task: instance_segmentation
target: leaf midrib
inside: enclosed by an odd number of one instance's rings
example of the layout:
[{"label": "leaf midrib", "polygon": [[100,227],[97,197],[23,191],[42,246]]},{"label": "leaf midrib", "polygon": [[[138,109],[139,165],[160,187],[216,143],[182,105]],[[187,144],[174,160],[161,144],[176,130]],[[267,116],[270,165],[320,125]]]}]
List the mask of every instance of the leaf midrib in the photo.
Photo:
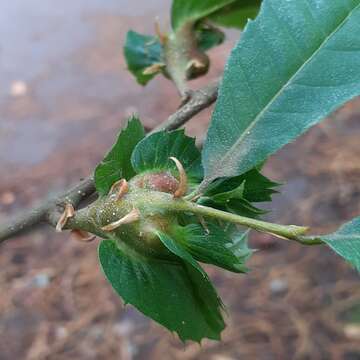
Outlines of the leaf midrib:
[{"label": "leaf midrib", "polygon": [[[316,50],[294,73],[290,78],[279,90],[271,99],[265,107],[260,112],[255,118],[253,122],[244,130],[242,134],[236,142],[231,146],[229,150],[226,154],[221,161],[226,164],[229,158],[237,147],[241,143],[251,130],[257,123],[261,119],[263,115],[268,109],[277,99],[284,91],[293,80],[312,60],[322,49],[327,43],[344,25],[353,14],[357,10],[360,8],[360,3],[358,3],[341,22],[324,40]],[[212,176],[207,179],[205,178],[203,182],[206,185],[219,176],[219,171],[215,171]],[[202,189],[204,186],[200,185]],[[236,174],[241,175],[242,174]]]}]

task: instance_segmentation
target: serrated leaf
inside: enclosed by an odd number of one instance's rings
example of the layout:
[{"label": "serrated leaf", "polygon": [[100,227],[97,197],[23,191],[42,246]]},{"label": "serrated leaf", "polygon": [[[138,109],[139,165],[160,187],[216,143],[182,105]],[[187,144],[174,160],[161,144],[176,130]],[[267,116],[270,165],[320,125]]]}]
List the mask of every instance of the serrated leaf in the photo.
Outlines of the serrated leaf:
[{"label": "serrated leaf", "polygon": [[261,216],[267,212],[254,206],[251,202],[261,202],[270,201],[273,194],[277,192],[273,188],[279,185],[265,177],[256,169],[252,169],[244,174],[236,177],[219,179],[215,181],[208,187],[203,196],[199,198],[198,203],[204,205],[216,208],[221,210],[231,212],[243,216],[255,218]]},{"label": "serrated leaf", "polygon": [[272,201],[272,195],[279,192],[273,189],[281,185],[281,184],[273,181],[269,179],[263,175],[256,169],[252,169],[239,177],[239,181],[243,178],[245,182],[244,193],[244,197],[250,202],[263,202]]},{"label": "serrated leaf", "polygon": [[332,248],[335,252],[341,256],[346,260],[354,267],[360,272],[360,217],[358,217],[340,227],[339,230],[332,234],[328,235],[319,236],[320,239]]},{"label": "serrated leaf", "polygon": [[174,254],[182,259],[187,262],[196,269],[205,277],[207,277],[207,276],[205,272],[196,261],[192,256],[192,255],[179,245],[178,246],[177,242],[172,239],[172,237],[158,230],[156,234],[159,238],[165,247]]},{"label": "serrated leaf", "polygon": [[171,12],[171,21],[173,30],[175,31],[185,24],[188,23],[193,23],[219,10],[225,6],[230,4],[237,0],[184,0],[173,0]]},{"label": "serrated leaf", "polygon": [[206,223],[207,228],[206,230],[198,224],[192,224],[185,227],[175,226],[172,230],[172,235],[177,243],[193,256],[196,260],[205,263],[212,264],[230,271],[238,273],[247,272],[245,261],[248,255],[248,253],[244,256],[238,252],[238,248],[233,242],[229,235],[216,224]]},{"label": "serrated leaf", "polygon": [[237,257],[242,258],[242,261],[245,262],[250,258],[254,251],[248,246],[248,240],[249,230],[245,231],[240,231],[234,226],[232,226],[228,231],[229,234],[232,239],[232,244],[229,248]]},{"label": "serrated leaf", "polygon": [[201,181],[203,174],[201,163],[201,155],[195,144],[195,139],[185,135],[183,130],[170,131],[172,132],[163,131],[152,134],[141,141],[135,148],[132,155],[131,160],[133,167],[137,173],[141,173],[149,171],[156,171],[169,170],[176,171],[176,166],[170,157],[175,157],[181,162],[187,174],[189,181],[194,183],[198,183]]},{"label": "serrated leaf", "polygon": [[207,197],[202,197],[196,202],[201,205],[218,209],[226,212],[230,212],[238,215],[252,218],[256,218],[267,213],[267,211],[256,207],[244,198],[232,199],[225,201],[216,201],[211,198]]},{"label": "serrated leaf", "polygon": [[243,199],[244,197],[244,192],[245,184],[243,181],[240,185],[231,190],[219,193],[217,193],[211,197],[216,202],[224,203],[232,199]]},{"label": "serrated leaf", "polygon": [[215,27],[208,25],[209,24],[200,23],[196,28],[195,30],[195,34],[198,46],[198,49],[203,52],[204,52],[223,43],[223,42],[225,38],[225,34],[220,30]]},{"label": "serrated leaf", "polygon": [[261,0],[238,0],[227,6],[217,11],[209,16],[208,19],[212,22],[220,26],[235,28],[243,29],[249,19],[254,19],[258,12],[261,4]]},{"label": "serrated leaf", "polygon": [[218,340],[221,332],[225,326],[220,310],[221,304],[211,284],[200,272],[180,259],[176,262],[165,261],[160,259],[144,257],[137,254],[131,253],[124,248],[120,248],[114,240],[103,240],[99,246],[99,259],[104,273],[114,289],[123,299],[125,303],[130,303],[144,314],[167,328],[171,331],[175,331],[183,341],[190,339],[198,342],[205,337]]},{"label": "serrated leaf", "polygon": [[129,179],[135,175],[135,173],[130,160],[133,150],[139,141],[145,137],[145,131],[139,119],[135,117],[129,118],[129,120],[126,128],[122,129],[119,134],[116,142],[100,164],[96,167],[94,177],[96,189],[100,196],[106,195],[109,191],[111,186],[114,182],[123,178]]},{"label": "serrated leaf", "polygon": [[330,1],[316,0],[264,0],[258,17],[247,25],[239,42],[232,52],[226,67],[217,102],[203,150],[203,162],[205,177],[202,190],[216,178],[236,176],[244,173],[264,160],[270,155],[317,123],[332,111],[360,93],[360,0],[334,0]]},{"label": "serrated leaf", "polygon": [[280,184],[272,181],[263,175],[256,169],[253,169],[239,176],[227,178],[222,178],[215,181],[210,185],[204,193],[204,195],[209,197],[213,197],[221,193],[231,192],[232,191],[243,184],[243,197],[250,202],[264,202],[272,200],[272,195],[277,192],[274,188],[282,184]]},{"label": "serrated leaf", "polygon": [[243,199],[239,198],[239,199],[230,199],[226,205],[226,211],[234,213],[239,215],[253,218],[257,218],[267,213],[267,210],[264,210],[257,207],[251,204],[250,202],[243,198]]},{"label": "serrated leaf", "polygon": [[[157,37],[140,34],[130,30],[127,34],[126,41],[124,47],[124,54],[129,71],[136,77],[138,83],[145,86],[157,73],[161,72],[161,65],[163,62],[163,49]],[[152,73],[149,73],[148,69],[153,68]],[[158,70],[155,69],[158,64]]]}]

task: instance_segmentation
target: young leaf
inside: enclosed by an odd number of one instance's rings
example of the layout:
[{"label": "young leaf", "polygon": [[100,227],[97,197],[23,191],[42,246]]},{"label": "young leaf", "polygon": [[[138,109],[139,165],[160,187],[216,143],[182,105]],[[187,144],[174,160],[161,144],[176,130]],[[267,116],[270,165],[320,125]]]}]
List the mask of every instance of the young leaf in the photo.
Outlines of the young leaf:
[{"label": "young leaf", "polygon": [[172,27],[174,31],[178,30],[180,27],[187,23],[193,23],[212,14],[225,6],[231,4],[237,0],[178,0],[173,0],[171,12],[171,19]]},{"label": "young leaf", "polygon": [[189,252],[186,251],[182,246],[178,245],[176,241],[173,238],[166,234],[160,231],[156,231],[156,233],[159,238],[163,244],[168,250],[188,263],[201,273],[203,276],[207,278],[207,276],[205,272],[196,261]]},{"label": "young leaf", "polygon": [[231,4],[210,15],[207,19],[220,26],[227,27],[238,28],[243,29],[249,19],[255,18],[259,10],[261,4],[261,0],[237,0]]},{"label": "young leaf", "polygon": [[244,190],[245,184],[243,181],[239,186],[233,189],[228,191],[215,194],[212,198],[215,202],[218,202],[223,203],[228,201],[232,199],[243,199],[244,197]]},{"label": "young leaf", "polygon": [[227,200],[218,200],[216,201],[211,198],[202,197],[196,202],[199,204],[205,206],[210,207],[224,211],[251,218],[256,218],[267,213],[267,211],[263,210],[252,205],[250,202],[243,198],[237,197],[239,198],[231,198]]},{"label": "young leaf", "polygon": [[245,265],[245,258],[247,258],[248,253],[244,256],[238,254],[238,248],[237,248],[228,234],[218,226],[214,224],[208,223],[206,230],[197,224],[192,224],[185,227],[175,226],[172,231],[172,236],[181,247],[182,247],[194,257],[198,261],[205,263],[212,264],[236,273],[247,272],[247,269]]},{"label": "young leaf", "polygon": [[203,205],[212,207],[221,210],[234,213],[238,215],[243,216],[255,218],[266,213],[266,211],[257,208],[250,203],[244,196],[244,183],[232,190],[216,194],[211,197],[204,196],[199,198],[198,203]]},{"label": "young leaf", "polygon": [[131,160],[133,167],[138,174],[146,171],[177,170],[174,163],[169,157],[176,157],[182,164],[186,172],[190,182],[198,183],[202,180],[203,173],[201,165],[201,156],[199,151],[195,145],[195,139],[185,135],[183,130],[178,130],[170,132],[163,131],[152,134],[141,141],[135,148],[132,155]]},{"label": "young leaf", "polygon": [[133,31],[129,31],[127,34],[124,50],[124,54],[129,70],[136,78],[139,84],[146,85],[156,74],[160,72],[163,64],[163,50],[161,45],[157,38],[152,36],[143,35]]},{"label": "young leaf", "polygon": [[278,192],[273,189],[281,184],[274,182],[262,175],[257,169],[253,169],[239,176],[229,178],[225,178],[219,179],[213,182],[204,193],[204,196],[213,197],[218,194],[223,193],[230,192],[237,188],[243,184],[243,197],[250,202],[266,202],[272,200],[272,195]]},{"label": "young leaf", "polygon": [[100,164],[96,167],[94,177],[96,189],[99,195],[106,195],[109,191],[112,184],[116,181],[122,178],[129,179],[135,175],[135,172],[131,164],[130,158],[133,150],[139,141],[144,138],[145,134],[144,129],[139,119],[135,117],[129,119],[128,126],[120,131],[116,142]]},{"label": "young leaf", "polygon": [[215,27],[211,26],[207,24],[200,23],[196,28],[195,30],[195,34],[197,41],[198,47],[200,51],[204,52],[223,43],[223,42],[225,38],[225,34],[220,30]]},{"label": "young leaf", "polygon": [[204,205],[230,212],[243,216],[255,218],[266,213],[267,212],[256,207],[251,204],[253,202],[263,202],[270,201],[273,194],[277,192],[273,188],[280,185],[271,181],[264,176],[256,169],[252,169],[244,174],[236,177],[219,179],[210,184],[203,196],[199,198],[198,203]]},{"label": "young leaf", "polygon": [[147,258],[130,252],[122,248],[114,240],[103,240],[99,246],[99,259],[104,273],[114,289],[123,299],[125,303],[130,303],[144,314],[167,328],[171,331],[175,331],[183,341],[188,339],[200,342],[205,337],[218,340],[221,332],[225,326],[221,313],[221,304],[214,289],[209,281],[196,269],[180,258],[176,263],[155,258]]},{"label": "young leaf", "polygon": [[272,195],[279,192],[273,189],[279,186],[282,184],[272,181],[263,175],[256,169],[253,169],[240,176],[240,178],[243,178],[245,182],[244,193],[244,197],[250,202],[265,202],[272,201]]},{"label": "young leaf", "polygon": [[360,217],[358,217],[340,227],[339,230],[334,233],[329,235],[319,236],[319,238],[332,248],[332,249],[346,260],[360,272]]},{"label": "young leaf", "polygon": [[242,259],[243,262],[245,262],[250,258],[254,251],[248,246],[248,238],[249,230],[244,232],[240,232],[236,227],[237,226],[230,226],[230,228],[228,231],[229,235],[232,239],[232,244],[229,248],[237,257]]},{"label": "young leaf", "polygon": [[203,163],[205,174],[202,190],[216,178],[235,176],[242,174],[260,163],[270,155],[317,123],[332,111],[360,93],[360,0],[333,0],[329,1],[317,0],[264,0],[259,15],[255,21],[248,23],[238,44],[232,52],[225,71],[217,102],[203,151]]}]

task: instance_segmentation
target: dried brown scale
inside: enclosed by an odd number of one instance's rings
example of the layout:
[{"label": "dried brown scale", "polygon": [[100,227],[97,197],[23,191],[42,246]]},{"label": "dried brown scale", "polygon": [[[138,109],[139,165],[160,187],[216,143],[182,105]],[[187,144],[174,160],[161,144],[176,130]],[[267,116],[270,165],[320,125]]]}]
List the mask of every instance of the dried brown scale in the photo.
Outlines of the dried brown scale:
[{"label": "dried brown scale", "polygon": [[139,220],[140,218],[140,213],[138,209],[134,208],[131,212],[126,215],[118,220],[114,222],[102,227],[101,229],[105,231],[112,231],[120,227],[121,225],[130,224]]},{"label": "dried brown scale", "polygon": [[68,202],[65,206],[64,210],[59,219],[56,225],[56,231],[60,233],[66,224],[68,219],[74,216],[75,211],[73,205],[69,203]]},{"label": "dried brown scale", "polygon": [[76,229],[78,230],[72,230],[71,233],[72,238],[73,238],[78,241],[85,242],[91,242],[96,239],[96,235],[93,235],[85,231]]},{"label": "dried brown scale", "polygon": [[174,198],[181,198],[186,195],[188,188],[188,184],[186,172],[182,164],[178,159],[174,157],[170,157],[171,160],[174,161],[179,173],[179,185],[177,189],[174,193]]},{"label": "dried brown scale", "polygon": [[114,193],[115,199],[118,200],[124,195],[128,192],[129,188],[126,179],[121,179],[113,184],[110,190],[110,193]]}]

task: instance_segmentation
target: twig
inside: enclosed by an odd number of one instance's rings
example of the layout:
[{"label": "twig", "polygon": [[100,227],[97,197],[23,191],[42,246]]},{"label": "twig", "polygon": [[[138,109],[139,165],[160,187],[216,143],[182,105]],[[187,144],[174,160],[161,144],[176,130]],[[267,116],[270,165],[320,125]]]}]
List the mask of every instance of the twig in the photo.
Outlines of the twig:
[{"label": "twig", "polygon": [[20,233],[40,223],[47,221],[47,217],[50,212],[56,212],[60,215],[65,203],[71,203],[75,208],[83,200],[94,193],[95,189],[92,176],[79,182],[76,186],[64,193],[52,199],[46,201],[35,207],[34,208],[17,215],[7,221],[7,223],[0,225],[0,243],[7,239]]},{"label": "twig", "polygon": [[187,84],[187,81],[194,79],[207,73],[209,66],[209,59],[205,52],[200,51],[195,33],[195,24],[191,21],[185,24],[175,31],[169,34],[163,43],[164,55],[164,60],[166,67],[166,71],[175,85],[184,103],[191,99],[192,93]]},{"label": "twig", "polygon": [[193,92],[190,100],[181,107],[178,111],[173,114],[169,116],[168,120],[158,126],[153,132],[163,130],[173,130],[180,127],[185,124],[188,120],[197,114],[204,109],[208,107],[215,102],[217,97],[218,91],[219,80],[217,80],[208,85],[203,88]]},{"label": "twig", "polygon": [[[45,201],[38,206],[17,215],[0,224],[0,243],[21,233],[41,223],[46,222],[54,226],[62,211],[65,203],[71,203],[76,208],[80,202],[86,199],[95,192],[95,188],[93,178],[89,177],[79,183],[71,189],[53,199]],[[180,108],[163,123],[150,132],[151,133],[161,130],[173,130],[183,125],[199,112],[208,107],[216,100],[217,94],[218,81],[192,93],[191,98],[185,105]]]}]

